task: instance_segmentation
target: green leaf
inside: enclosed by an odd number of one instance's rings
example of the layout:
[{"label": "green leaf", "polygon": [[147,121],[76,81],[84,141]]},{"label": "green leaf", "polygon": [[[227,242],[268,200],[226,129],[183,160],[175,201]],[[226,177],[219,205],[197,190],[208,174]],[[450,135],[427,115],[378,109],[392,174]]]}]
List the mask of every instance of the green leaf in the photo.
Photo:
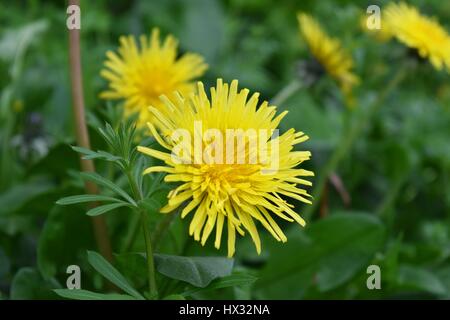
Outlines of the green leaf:
[{"label": "green leaf", "polygon": [[90,159],[101,159],[114,162],[117,161],[122,160],[122,158],[107,152],[99,150],[100,151],[95,151],[85,148],[76,146],[72,146],[73,150],[84,155],[82,158],[87,160]]},{"label": "green leaf", "polygon": [[5,253],[1,247],[0,248],[0,282],[1,284],[1,279],[6,279],[6,278],[9,273],[11,265],[8,257]]},{"label": "green leaf", "polygon": [[103,186],[113,191],[124,198],[125,199],[134,206],[137,206],[136,202],[122,189],[118,186],[112,182],[104,178],[96,173],[88,172],[81,172],[80,175],[83,179],[89,180],[94,182],[99,185]]},{"label": "green leaf", "polygon": [[230,287],[234,287],[250,285],[254,283],[258,278],[249,274],[237,273],[214,280],[205,288],[196,288],[194,287],[182,293],[183,296],[188,296],[200,292]]},{"label": "green leaf", "polygon": [[132,296],[128,295],[120,294],[104,294],[92,292],[87,290],[79,289],[56,289],[53,291],[60,296],[65,298],[77,300],[136,300],[136,298]]},{"label": "green leaf", "polygon": [[[95,246],[92,230],[92,223],[91,218],[83,214],[79,214],[85,210],[81,205],[74,205],[69,207],[55,206],[50,212],[38,240],[37,257],[37,261],[38,267],[42,275],[46,278],[58,276],[67,277],[66,272],[67,266],[72,264],[76,261],[82,261],[86,250]],[[83,269],[83,265],[79,266]]]},{"label": "green leaf", "polygon": [[93,154],[84,156],[83,159],[87,159],[85,160],[92,159],[102,159],[108,161],[115,162],[120,160],[124,160],[121,157],[115,156],[107,152],[99,150]]},{"label": "green leaf", "polygon": [[57,201],[56,204],[61,205],[69,205],[79,203],[91,202],[102,201],[109,201],[126,203],[122,201],[112,197],[100,195],[94,195],[86,194],[84,195],[76,195],[62,198]]},{"label": "green leaf", "polygon": [[0,196],[0,215],[10,213],[21,208],[23,206],[28,202],[40,195],[46,194],[54,188],[54,184],[48,181],[44,180],[31,180],[31,181],[21,184],[15,186],[4,192]]},{"label": "green leaf", "polygon": [[[308,92],[304,90],[300,90],[285,102],[283,106],[279,106],[281,111],[287,110],[291,116],[284,119],[280,125],[282,129],[294,128],[300,131],[306,132],[312,139],[309,143],[320,149],[331,149],[338,143],[341,135],[342,127],[342,113],[338,110],[333,108],[325,109],[320,107],[320,103],[314,100],[313,96]],[[297,106],[303,106],[300,108]]]},{"label": "green leaf", "polygon": [[167,296],[162,299],[164,300],[186,300],[184,296],[179,294],[173,294],[168,296]]},{"label": "green leaf", "polygon": [[114,260],[116,267],[123,276],[131,282],[137,287],[148,285],[147,278],[142,276],[147,274],[147,269],[146,258],[142,255],[135,252],[125,252],[127,253],[116,254]]},{"label": "green leaf", "polygon": [[12,300],[25,300],[48,299],[53,299],[56,297],[52,290],[60,287],[59,283],[54,279],[44,280],[41,276],[38,271],[32,268],[26,267],[19,270],[14,277],[12,281],[11,287],[10,296]]},{"label": "green leaf", "polygon": [[225,21],[221,7],[217,1],[201,0],[191,0],[184,6],[183,13],[183,28],[180,30],[181,34],[181,38],[186,40],[187,49],[197,51],[204,56],[211,63],[216,60],[218,54],[224,37],[224,27]]},{"label": "green leaf", "polygon": [[346,213],[344,214],[334,214],[313,224],[303,232],[292,229],[292,235],[288,236],[289,240],[284,246],[277,246],[272,250],[267,264],[261,272],[259,280],[255,288],[262,298],[277,299],[298,299],[303,297],[306,291],[311,285],[315,285],[319,291],[324,292],[338,287],[351,279],[366,266],[383,244],[384,236],[384,227],[377,218],[369,214],[357,213]]},{"label": "green leaf", "polygon": [[111,203],[113,204],[108,204],[100,206],[94,208],[89,210],[86,214],[90,216],[97,216],[115,209],[118,208],[126,206],[129,206],[129,204],[123,203]]},{"label": "green leaf", "polygon": [[85,155],[92,155],[96,154],[96,152],[92,150],[82,147],[76,146],[71,146],[72,149],[77,152]]},{"label": "green leaf", "polygon": [[88,260],[91,265],[102,275],[107,279],[120,288],[137,299],[144,300],[144,297],[132,287],[119,271],[118,271],[107,261],[99,254],[92,251],[88,251]]},{"label": "green leaf", "polygon": [[439,279],[445,287],[447,292],[445,299],[450,299],[450,265],[447,265],[442,267],[437,270],[436,275],[437,275]]},{"label": "green leaf", "polygon": [[203,288],[207,286],[215,279],[222,277],[228,276],[231,274],[234,260],[221,257],[188,257],[160,254],[155,254],[155,262],[157,271],[166,276],[174,279],[187,282],[194,286]]},{"label": "green leaf", "polygon": [[432,272],[422,268],[408,265],[401,265],[399,269],[397,284],[398,287],[403,289],[425,291],[433,294],[440,295],[445,295],[447,291],[444,285],[439,278],[435,276]]},{"label": "green leaf", "polygon": [[[37,42],[41,35],[48,29],[49,25],[48,20],[37,20],[26,24],[15,29],[4,29],[0,41],[0,59],[8,61],[18,60],[18,57],[23,58],[24,54],[32,44]],[[20,62],[24,61],[21,58]]]}]

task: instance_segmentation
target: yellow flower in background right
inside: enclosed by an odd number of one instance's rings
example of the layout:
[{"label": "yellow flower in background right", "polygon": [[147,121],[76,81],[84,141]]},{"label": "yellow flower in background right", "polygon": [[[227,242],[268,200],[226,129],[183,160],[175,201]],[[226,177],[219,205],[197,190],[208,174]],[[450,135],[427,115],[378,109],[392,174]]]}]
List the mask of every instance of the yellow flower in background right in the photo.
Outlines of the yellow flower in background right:
[{"label": "yellow flower in background right", "polygon": [[390,3],[383,11],[382,22],[383,24],[382,29],[386,26],[395,38],[410,48],[416,49],[419,56],[430,61],[433,66],[438,70],[446,69],[450,73],[450,37],[446,30],[438,23],[436,19],[422,15],[416,8],[405,3]]},{"label": "yellow flower in background right", "polygon": [[351,94],[353,87],[359,84],[359,79],[352,71],[354,62],[352,58],[342,47],[341,43],[336,39],[329,37],[322,29],[318,22],[308,14],[302,13],[298,13],[297,16],[301,33],[307,44],[312,55],[332,78],[336,80],[348,103],[350,105],[354,104],[353,99]]}]

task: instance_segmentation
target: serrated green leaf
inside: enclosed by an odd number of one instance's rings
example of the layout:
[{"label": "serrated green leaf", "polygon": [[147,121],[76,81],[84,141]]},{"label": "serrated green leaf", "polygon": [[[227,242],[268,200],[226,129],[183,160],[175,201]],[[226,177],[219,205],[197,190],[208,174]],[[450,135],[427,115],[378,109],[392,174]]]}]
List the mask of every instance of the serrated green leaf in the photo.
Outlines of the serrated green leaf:
[{"label": "serrated green leaf", "polygon": [[96,173],[90,172],[81,172],[80,175],[83,179],[89,180],[94,182],[99,185],[103,186],[113,191],[124,198],[125,199],[134,206],[137,206],[136,202],[121,188],[112,182],[104,178]]},{"label": "serrated green leaf", "polygon": [[125,203],[111,203],[113,204],[108,204],[100,206],[93,208],[86,212],[87,215],[92,216],[97,216],[115,209],[126,206],[129,206],[129,204]]},{"label": "serrated green leaf", "polygon": [[61,205],[69,205],[78,203],[93,202],[100,202],[105,201],[120,202],[125,204],[126,203],[122,201],[113,197],[106,196],[100,195],[94,195],[86,194],[84,195],[76,195],[62,198],[57,201],[56,204]]},{"label": "serrated green leaf", "polygon": [[144,298],[139,292],[134,289],[131,285],[120,272],[116,269],[106,260],[99,254],[92,251],[88,251],[88,260],[92,267],[96,270],[107,279],[127,293],[140,300],[144,300]]},{"label": "serrated green leaf", "polygon": [[120,294],[103,294],[90,291],[81,289],[55,289],[54,292],[60,296],[64,298],[72,299],[77,300],[136,300],[136,298],[132,296],[128,295]]}]

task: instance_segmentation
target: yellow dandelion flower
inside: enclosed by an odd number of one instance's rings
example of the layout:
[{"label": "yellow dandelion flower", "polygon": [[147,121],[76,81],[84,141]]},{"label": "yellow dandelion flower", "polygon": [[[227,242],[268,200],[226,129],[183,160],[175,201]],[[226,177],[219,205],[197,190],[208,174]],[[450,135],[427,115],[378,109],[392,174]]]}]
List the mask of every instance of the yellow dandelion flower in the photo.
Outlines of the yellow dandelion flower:
[{"label": "yellow dandelion flower", "polygon": [[125,99],[125,114],[139,113],[138,126],[144,125],[152,119],[147,107],[151,105],[156,108],[161,107],[160,95],[165,95],[172,98],[175,91],[187,95],[195,89],[195,83],[191,81],[203,75],[207,67],[200,55],[188,53],[177,59],[177,51],[178,41],[170,34],[161,45],[159,31],[156,27],[152,32],[150,40],[145,34],[139,37],[140,46],[137,45],[135,37],[131,36],[121,36],[120,41],[120,46],[117,53],[110,51],[106,53],[107,59],[104,64],[105,68],[101,71],[101,75],[109,81],[109,89],[101,93],[101,97],[105,99]]},{"label": "yellow dandelion flower", "polygon": [[[198,83],[197,93],[191,94],[188,98],[178,95],[173,100],[163,96],[164,106],[159,108],[149,108],[155,120],[148,125],[152,134],[158,142],[168,153],[140,146],[138,150],[147,155],[164,161],[164,166],[149,167],[143,174],[154,172],[166,172],[165,181],[180,184],[169,193],[167,205],[159,211],[169,213],[186,203],[181,212],[182,219],[194,211],[188,233],[204,245],[215,227],[215,248],[220,249],[223,226],[227,225],[228,243],[228,257],[234,256],[236,232],[243,236],[246,231],[249,233],[259,254],[261,250],[261,242],[255,221],[259,222],[277,241],[286,242],[287,238],[275,220],[274,216],[290,222],[295,221],[304,227],[305,222],[294,210],[294,206],[284,198],[290,198],[311,204],[308,192],[298,186],[311,186],[311,182],[302,178],[304,176],[314,176],[313,172],[296,167],[311,157],[310,151],[293,151],[294,146],[308,139],[304,133],[291,129],[275,137],[273,132],[287,112],[276,115],[276,107],[270,105],[265,101],[259,104],[258,99],[259,93],[250,94],[248,89],[238,90],[238,81],[234,79],[229,86],[219,78],[216,87],[211,88],[210,98],[206,95],[202,82]],[[259,154],[251,146],[251,134],[245,135],[252,130],[267,133],[257,135]],[[226,148],[220,148],[215,143],[224,141],[218,138],[226,136]],[[181,130],[189,135],[181,139],[177,134]],[[184,154],[184,161],[178,161],[173,152],[177,155]],[[214,139],[206,134],[212,130],[215,134]],[[239,154],[243,155],[244,161],[238,161]],[[239,134],[229,136],[230,130]],[[212,143],[215,147],[213,152],[209,149]],[[222,152],[226,149],[226,162]],[[175,152],[176,148],[184,150],[179,153]],[[180,148],[180,138],[185,144]],[[229,152],[230,148],[238,153]],[[268,151],[264,156],[262,150]],[[203,147],[197,152],[199,145]],[[202,158],[198,160],[198,153]]]},{"label": "yellow dandelion flower", "polygon": [[351,99],[351,92],[353,87],[359,83],[359,78],[352,72],[353,64],[353,59],[343,49],[341,44],[337,39],[331,38],[324,32],[319,24],[311,16],[304,13],[299,13],[297,16],[301,33],[307,44],[312,55],[320,64],[330,76],[336,80],[345,96],[350,103]]},{"label": "yellow dandelion flower", "polygon": [[383,19],[395,37],[397,39],[408,47],[416,49],[419,56],[430,61],[433,66],[438,70],[445,68],[450,72],[450,37],[446,31],[435,19],[422,15],[416,8],[405,3],[390,3],[384,10]]}]

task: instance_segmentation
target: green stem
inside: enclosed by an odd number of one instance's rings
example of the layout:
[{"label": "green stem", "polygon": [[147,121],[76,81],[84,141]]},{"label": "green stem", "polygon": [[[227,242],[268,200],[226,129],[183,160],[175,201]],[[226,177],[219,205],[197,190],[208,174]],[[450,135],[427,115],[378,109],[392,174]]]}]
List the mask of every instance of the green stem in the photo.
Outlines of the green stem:
[{"label": "green stem", "polygon": [[126,173],[131,189],[131,190],[137,201],[143,200],[142,199],[142,195],[136,181],[133,176],[130,170],[127,170]]},{"label": "green stem", "polygon": [[408,171],[400,177],[395,180],[392,186],[378,208],[376,212],[377,215],[381,218],[386,218],[387,213],[388,213],[390,208],[394,205],[395,200],[402,189],[402,188],[406,181],[409,173],[409,171]]},{"label": "green stem", "polygon": [[141,211],[141,219],[143,230],[146,248],[148,280],[150,295],[152,298],[156,298],[158,293],[156,284],[155,273],[155,269],[153,255],[151,238],[148,226],[149,226],[147,213],[145,211]]},{"label": "green stem", "polygon": [[[139,229],[140,223],[140,217],[137,215],[133,215],[132,220],[125,239],[124,244],[122,248],[122,252],[128,252],[133,245],[137,235]],[[163,175],[158,175],[154,180],[146,197],[151,197],[156,191],[160,190],[159,186]],[[133,182],[134,180],[130,172],[126,174],[129,180],[131,185],[136,185],[131,189],[138,189],[136,184]],[[158,225],[156,229],[158,231]],[[141,197],[142,199],[142,194]]]},{"label": "green stem", "polygon": [[336,170],[340,162],[344,157],[344,156],[348,154],[354,143],[360,137],[367,125],[386,98],[397,86],[404,78],[407,70],[406,70],[405,66],[400,68],[396,75],[391,79],[377,98],[369,107],[367,111],[360,117],[356,117],[356,123],[344,134],[342,139],[338,146],[334,151],[322,170],[315,185],[312,195],[314,200],[312,205],[308,206],[304,212],[305,219],[310,219],[321,199],[323,188],[330,174]]},{"label": "green stem", "polygon": [[296,92],[300,89],[302,88],[302,83],[299,81],[295,79],[281,90],[281,91],[277,93],[273,99],[271,100],[271,104],[275,106],[280,106],[284,103]]},{"label": "green stem", "polygon": [[[149,224],[147,211],[142,209],[139,211],[144,237],[146,249],[146,258],[147,264],[148,282],[150,297],[153,299],[157,297],[158,293],[156,283],[155,274],[154,259],[153,254],[151,237],[149,229]],[[132,170],[127,169],[126,173],[129,183],[135,198],[139,202],[142,198],[142,194],[138,185],[131,171]],[[133,238],[137,231],[132,233],[132,238],[129,242],[132,243]]]}]

